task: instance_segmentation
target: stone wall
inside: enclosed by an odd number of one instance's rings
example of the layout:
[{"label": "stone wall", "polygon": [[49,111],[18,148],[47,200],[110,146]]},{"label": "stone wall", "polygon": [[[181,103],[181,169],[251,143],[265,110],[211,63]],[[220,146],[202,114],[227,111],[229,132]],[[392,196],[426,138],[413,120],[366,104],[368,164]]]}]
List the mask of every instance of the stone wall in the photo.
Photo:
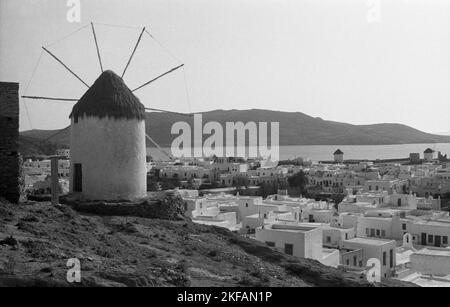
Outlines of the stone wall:
[{"label": "stone wall", "polygon": [[19,151],[19,98],[18,96],[19,84],[17,83],[0,82],[0,197],[4,198],[13,203],[18,203],[20,195],[19,178],[20,174]]},{"label": "stone wall", "polygon": [[137,202],[112,203],[102,202],[83,202],[66,197],[61,197],[59,201],[63,204],[67,204],[77,211],[102,216],[129,216],[155,219],[176,220],[184,219],[185,207],[185,201],[179,196],[167,195],[159,199],[147,199]]}]

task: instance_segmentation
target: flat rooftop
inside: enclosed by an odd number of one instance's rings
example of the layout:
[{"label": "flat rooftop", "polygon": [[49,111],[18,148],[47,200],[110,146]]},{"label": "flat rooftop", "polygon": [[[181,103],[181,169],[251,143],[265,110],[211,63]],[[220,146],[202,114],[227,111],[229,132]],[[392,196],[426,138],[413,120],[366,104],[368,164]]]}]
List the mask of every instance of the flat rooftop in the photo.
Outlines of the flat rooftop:
[{"label": "flat rooftop", "polygon": [[402,279],[404,281],[412,282],[413,283],[422,287],[450,287],[450,276],[442,277],[434,277],[423,275],[419,273],[414,273]]},{"label": "flat rooftop", "polygon": [[332,226],[328,224],[325,224],[321,227],[325,230],[341,230],[339,231],[346,230],[352,230],[355,228],[352,226]]},{"label": "flat rooftop", "polygon": [[374,245],[381,246],[394,241],[392,240],[387,240],[375,238],[369,238],[357,237],[352,239],[346,240],[343,241],[353,243],[367,245]]},{"label": "flat rooftop", "polygon": [[291,232],[306,232],[314,230],[318,228],[317,226],[311,226],[304,224],[270,224],[265,227],[276,231]]},{"label": "flat rooftop", "polygon": [[396,264],[399,265],[405,264],[410,262],[410,257],[414,252],[415,251],[409,250],[403,250],[399,251],[397,248],[396,255]]},{"label": "flat rooftop", "polygon": [[450,257],[450,249],[439,248],[433,249],[435,248],[425,248],[423,249],[418,251],[413,254],[423,255],[436,256],[441,256]]},{"label": "flat rooftop", "polygon": [[450,221],[442,220],[417,220],[416,219],[415,224],[428,225],[437,226],[446,227],[450,227]]}]

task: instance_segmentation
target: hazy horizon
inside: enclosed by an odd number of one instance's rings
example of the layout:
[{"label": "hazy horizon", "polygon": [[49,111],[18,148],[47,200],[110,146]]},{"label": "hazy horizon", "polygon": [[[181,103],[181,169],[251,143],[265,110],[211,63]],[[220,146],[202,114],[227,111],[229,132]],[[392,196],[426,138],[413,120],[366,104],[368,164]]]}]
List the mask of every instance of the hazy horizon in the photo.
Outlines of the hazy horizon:
[{"label": "hazy horizon", "polygon": [[[28,91],[24,92],[42,51],[41,46],[47,46],[90,85],[100,73],[89,22],[94,21],[105,68],[122,72],[143,25],[157,38],[157,43],[145,34],[124,79],[129,87],[137,86],[181,63],[185,64],[185,70],[179,70],[136,93],[145,106],[182,112],[202,112],[219,109],[263,109],[287,112],[299,112],[326,120],[354,124],[400,123],[430,133],[442,133],[450,130],[450,1],[429,1],[411,0],[371,1],[379,4],[379,21],[368,21],[369,2],[354,0],[295,1],[255,0],[208,1],[204,0],[183,1],[179,0],[132,1],[100,0],[81,1],[81,23],[69,23],[66,18],[68,8],[65,1],[0,0],[0,81],[20,82],[21,94],[73,98],[80,98],[86,88],[44,52]],[[69,124],[68,117],[73,103],[30,101],[21,99],[20,130],[63,128]],[[79,32],[65,39],[60,39],[81,28]]]}]

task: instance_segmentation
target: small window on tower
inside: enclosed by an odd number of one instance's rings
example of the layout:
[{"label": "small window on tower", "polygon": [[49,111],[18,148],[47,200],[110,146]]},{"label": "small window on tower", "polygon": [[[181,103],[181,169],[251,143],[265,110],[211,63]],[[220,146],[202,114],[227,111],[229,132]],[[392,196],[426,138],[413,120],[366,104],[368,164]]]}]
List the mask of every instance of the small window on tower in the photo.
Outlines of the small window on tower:
[{"label": "small window on tower", "polygon": [[293,244],[285,244],[285,253],[289,255],[293,255]]}]

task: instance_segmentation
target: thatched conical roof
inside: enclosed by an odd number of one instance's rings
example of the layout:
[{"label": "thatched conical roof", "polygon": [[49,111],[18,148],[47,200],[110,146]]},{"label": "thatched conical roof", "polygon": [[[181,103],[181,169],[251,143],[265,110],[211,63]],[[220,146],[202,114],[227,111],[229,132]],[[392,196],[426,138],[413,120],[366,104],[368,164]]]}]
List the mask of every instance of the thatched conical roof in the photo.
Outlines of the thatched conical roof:
[{"label": "thatched conical roof", "polygon": [[122,78],[121,78],[112,71],[104,71],[95,82],[76,104],[73,108],[70,118],[74,118],[76,123],[79,117],[86,116],[92,116],[101,118],[108,117],[119,119],[120,118],[145,120],[145,109],[138,99],[125,84]]}]

